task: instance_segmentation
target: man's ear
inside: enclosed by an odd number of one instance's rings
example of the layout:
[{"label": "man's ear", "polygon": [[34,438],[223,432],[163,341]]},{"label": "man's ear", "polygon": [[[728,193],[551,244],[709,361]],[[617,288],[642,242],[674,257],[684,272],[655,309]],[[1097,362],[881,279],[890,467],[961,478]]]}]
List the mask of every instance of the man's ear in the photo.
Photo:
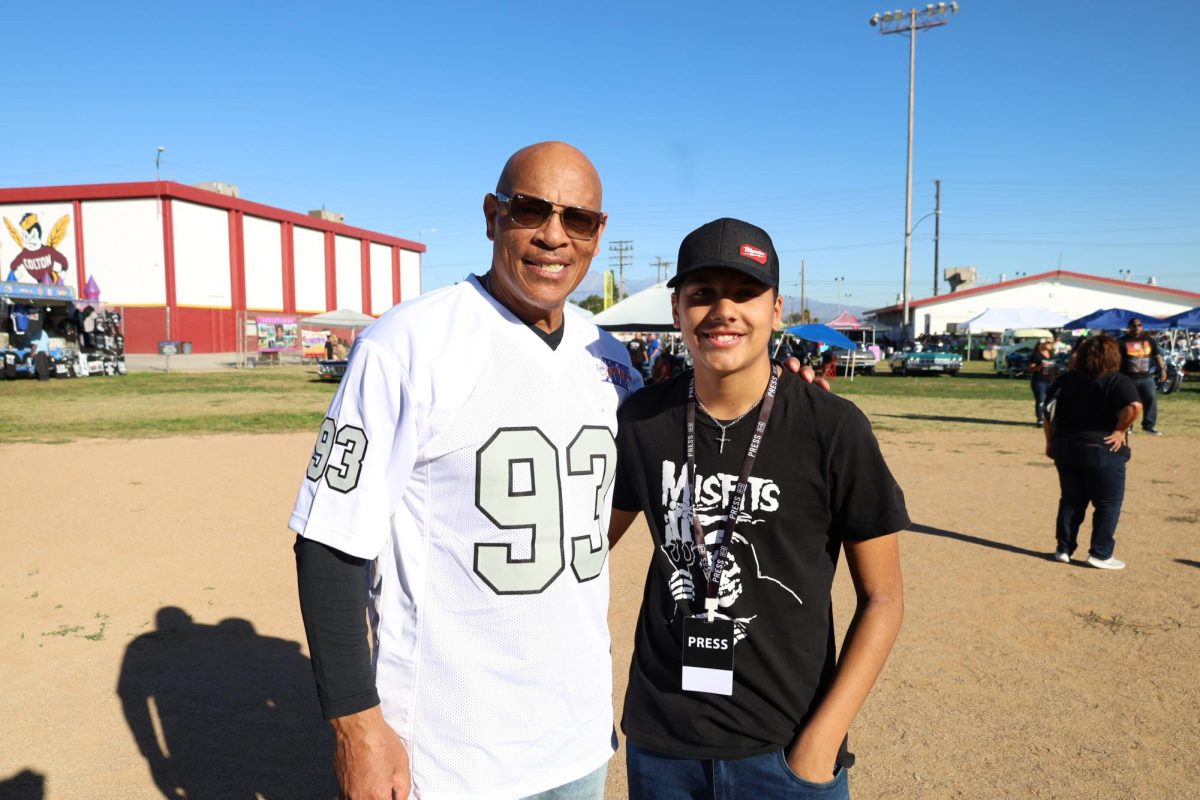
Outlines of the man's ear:
[{"label": "man's ear", "polygon": [[494,194],[489,193],[485,195],[483,203],[483,211],[485,218],[486,233],[488,240],[494,241],[495,236],[496,218],[496,213],[498,209],[498,202]]},{"label": "man's ear", "polygon": [[679,295],[678,290],[672,292],[671,297],[671,303],[673,323],[674,327],[678,330],[681,329],[680,322],[680,315],[678,306],[679,300]]},{"label": "man's ear", "polygon": [[783,302],[784,298],[781,294],[777,294],[774,306],[774,329],[778,330],[782,328],[782,320]]},{"label": "man's ear", "polygon": [[601,238],[606,227],[607,223],[607,215],[604,215],[601,225],[594,237],[595,246],[592,255],[592,257],[599,255],[601,247]]}]

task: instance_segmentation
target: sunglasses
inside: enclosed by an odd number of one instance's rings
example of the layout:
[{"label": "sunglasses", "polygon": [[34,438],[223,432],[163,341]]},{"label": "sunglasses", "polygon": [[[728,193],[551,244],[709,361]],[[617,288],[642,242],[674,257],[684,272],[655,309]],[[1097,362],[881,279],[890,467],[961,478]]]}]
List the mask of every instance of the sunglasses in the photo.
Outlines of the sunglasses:
[{"label": "sunglasses", "polygon": [[510,195],[497,191],[495,195],[496,199],[508,207],[508,217],[514,225],[523,228],[539,228],[557,211],[560,215],[563,228],[569,237],[578,240],[588,240],[595,237],[605,219],[605,215],[601,212],[580,207],[561,206],[544,199],[518,193]]}]

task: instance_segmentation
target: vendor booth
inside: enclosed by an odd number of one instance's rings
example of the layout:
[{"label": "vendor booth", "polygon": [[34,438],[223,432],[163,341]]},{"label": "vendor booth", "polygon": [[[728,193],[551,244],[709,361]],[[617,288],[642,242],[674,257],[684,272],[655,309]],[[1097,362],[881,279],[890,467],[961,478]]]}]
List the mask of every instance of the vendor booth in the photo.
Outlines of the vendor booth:
[{"label": "vendor booth", "polygon": [[107,309],[94,299],[78,300],[73,288],[60,284],[22,282],[11,279],[0,283],[0,379],[67,377],[127,374],[121,314]]}]

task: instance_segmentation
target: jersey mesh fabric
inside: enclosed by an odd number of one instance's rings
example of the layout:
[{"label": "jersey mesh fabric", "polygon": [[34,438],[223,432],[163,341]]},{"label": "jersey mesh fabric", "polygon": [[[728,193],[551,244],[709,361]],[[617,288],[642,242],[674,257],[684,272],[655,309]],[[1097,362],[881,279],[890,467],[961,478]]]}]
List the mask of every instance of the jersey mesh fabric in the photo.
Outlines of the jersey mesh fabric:
[{"label": "jersey mesh fabric", "polygon": [[[385,716],[409,746],[418,798],[518,798],[582,778],[611,756],[611,669],[606,615],[609,589],[604,531],[615,462],[615,408],[637,384],[621,346],[589,323],[570,314],[562,343],[554,352],[471,282],[425,296],[382,317],[357,349],[348,372],[353,387],[359,348],[404,372],[396,439],[416,438],[414,448],[371,439],[363,472],[387,467],[371,458],[379,452],[411,453],[401,493],[388,505],[387,533],[371,574],[377,648],[377,680]],[[320,536],[356,538],[354,531],[342,531],[336,515],[353,503],[352,494],[302,489],[292,521]],[[305,512],[306,495],[338,494],[333,503],[311,506],[321,510],[320,520]],[[454,337],[428,336],[456,320]]]}]

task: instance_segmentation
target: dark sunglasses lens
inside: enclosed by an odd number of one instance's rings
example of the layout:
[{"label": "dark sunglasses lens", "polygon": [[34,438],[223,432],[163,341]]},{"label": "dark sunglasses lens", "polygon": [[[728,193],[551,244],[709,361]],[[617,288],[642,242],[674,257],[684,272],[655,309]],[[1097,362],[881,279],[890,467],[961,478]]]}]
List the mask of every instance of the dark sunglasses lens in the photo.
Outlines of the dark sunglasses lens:
[{"label": "dark sunglasses lens", "polygon": [[565,208],[562,213],[562,220],[564,228],[571,237],[576,238],[588,239],[595,235],[601,223],[601,214],[586,209],[574,208]]},{"label": "dark sunglasses lens", "polygon": [[547,201],[538,198],[516,197],[509,202],[509,217],[515,224],[525,227],[536,227],[541,225],[549,216],[552,212],[552,205]]}]

